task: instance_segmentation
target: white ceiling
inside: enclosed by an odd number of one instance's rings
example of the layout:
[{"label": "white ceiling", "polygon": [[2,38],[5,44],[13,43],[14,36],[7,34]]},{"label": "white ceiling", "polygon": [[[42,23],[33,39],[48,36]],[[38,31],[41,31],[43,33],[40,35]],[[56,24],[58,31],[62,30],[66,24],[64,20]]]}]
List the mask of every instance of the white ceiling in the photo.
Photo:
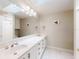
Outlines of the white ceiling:
[{"label": "white ceiling", "polygon": [[[22,5],[23,4],[28,5],[38,12],[39,14],[43,14],[43,15],[52,13],[57,12],[65,11],[70,10],[74,9],[73,8],[73,3],[74,5],[73,0],[0,0],[0,7],[4,7],[10,4],[11,2],[11,1],[17,4]],[[22,7],[22,6],[21,5],[21,7]]]},{"label": "white ceiling", "polygon": [[59,12],[63,11],[72,10],[73,8],[73,3],[74,5],[73,0],[30,0],[33,5],[33,6],[39,13],[44,14],[49,14],[55,12]]},{"label": "white ceiling", "polygon": [[8,7],[3,8],[3,11],[15,14],[16,13],[22,11],[22,8],[18,6],[15,4],[12,3],[7,6]]},{"label": "white ceiling", "polygon": [[0,8],[3,8],[10,4],[10,1],[8,0],[0,0]]}]

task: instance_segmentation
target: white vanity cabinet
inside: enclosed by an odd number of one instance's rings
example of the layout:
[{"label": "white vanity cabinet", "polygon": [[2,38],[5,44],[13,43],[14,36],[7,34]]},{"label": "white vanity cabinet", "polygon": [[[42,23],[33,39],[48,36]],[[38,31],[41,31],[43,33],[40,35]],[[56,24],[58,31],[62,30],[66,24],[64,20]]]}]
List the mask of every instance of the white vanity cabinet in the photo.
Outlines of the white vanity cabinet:
[{"label": "white vanity cabinet", "polygon": [[23,55],[18,59],[41,59],[44,51],[46,47],[46,42],[44,38],[43,40],[39,41],[36,45]]},{"label": "white vanity cabinet", "polygon": [[43,54],[46,47],[46,40],[44,39],[40,41],[37,45],[37,59],[41,59]]},{"label": "white vanity cabinet", "polygon": [[1,14],[0,17],[0,41],[8,41],[13,39],[14,37],[14,19],[13,15],[7,14]]},{"label": "white vanity cabinet", "polygon": [[32,52],[30,51],[28,52],[27,52],[24,54],[19,58],[17,59],[32,59],[32,55],[31,57]]},{"label": "white vanity cabinet", "polygon": [[36,46],[34,46],[30,51],[29,49],[28,55],[28,59],[37,59],[36,54],[37,50],[36,52]]},{"label": "white vanity cabinet", "polygon": [[46,40],[44,40],[46,39],[42,40],[42,52],[45,50],[46,46]]},{"label": "white vanity cabinet", "polygon": [[32,49],[22,55],[19,59],[37,59],[37,55],[36,57],[37,53],[36,55],[37,52],[36,47],[33,47]]},{"label": "white vanity cabinet", "polygon": [[19,58],[17,59],[28,59],[28,54],[26,53],[24,54]]},{"label": "white vanity cabinet", "polygon": [[75,49],[74,50],[75,54],[73,55],[75,55],[75,59],[79,59],[79,0],[76,0],[75,4],[76,2],[75,9],[75,16],[76,14],[75,19],[76,19],[74,25],[75,23],[75,37],[74,35],[75,38],[75,42],[74,40],[75,45]]},{"label": "white vanity cabinet", "polygon": [[41,59],[43,54],[46,47],[46,40],[44,39],[42,40],[36,45],[37,47],[36,52],[37,50],[37,55],[36,53],[37,59]]},{"label": "white vanity cabinet", "polygon": [[37,45],[37,58],[40,59],[41,57],[42,48],[41,45],[41,40]]}]

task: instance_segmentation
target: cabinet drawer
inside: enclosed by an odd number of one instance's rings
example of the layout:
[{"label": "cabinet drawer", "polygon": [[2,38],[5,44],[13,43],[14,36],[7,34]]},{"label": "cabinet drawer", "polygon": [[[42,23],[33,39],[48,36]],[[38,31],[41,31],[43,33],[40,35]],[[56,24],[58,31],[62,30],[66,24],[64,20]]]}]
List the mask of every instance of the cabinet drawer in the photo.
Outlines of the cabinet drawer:
[{"label": "cabinet drawer", "polygon": [[27,59],[26,56],[22,56],[18,59]]},{"label": "cabinet drawer", "polygon": [[28,59],[28,55],[27,54],[25,54],[23,55],[18,59]]}]

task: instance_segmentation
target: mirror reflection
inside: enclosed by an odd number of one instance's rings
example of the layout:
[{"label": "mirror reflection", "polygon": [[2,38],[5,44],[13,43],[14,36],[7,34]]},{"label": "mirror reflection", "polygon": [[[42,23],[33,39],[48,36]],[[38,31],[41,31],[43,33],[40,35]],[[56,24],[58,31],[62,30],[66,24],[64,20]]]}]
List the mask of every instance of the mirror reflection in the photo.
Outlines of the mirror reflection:
[{"label": "mirror reflection", "polygon": [[[0,42],[4,42],[11,41],[17,38],[18,38],[32,34],[40,33],[39,32],[38,25],[40,24],[37,23],[38,19],[37,12],[32,8],[30,7],[32,6],[26,5],[25,5],[17,1],[16,2],[18,3],[16,3],[13,1],[8,1],[8,2],[8,4],[4,6],[4,8],[3,5],[1,6],[0,7],[3,7],[3,8],[1,8],[0,13],[0,29],[1,27],[0,32]],[[7,2],[5,3],[3,4],[6,4]],[[37,29],[36,27],[37,25]]]}]

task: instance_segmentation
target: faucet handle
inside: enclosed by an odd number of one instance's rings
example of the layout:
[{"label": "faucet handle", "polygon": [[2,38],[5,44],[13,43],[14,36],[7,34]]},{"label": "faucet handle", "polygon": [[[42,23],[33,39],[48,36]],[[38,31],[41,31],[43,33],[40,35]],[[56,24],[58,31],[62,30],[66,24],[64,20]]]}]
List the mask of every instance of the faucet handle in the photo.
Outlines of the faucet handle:
[{"label": "faucet handle", "polygon": [[19,43],[15,42],[9,47],[13,47],[17,45],[19,45],[17,44]]},{"label": "faucet handle", "polygon": [[14,42],[14,45],[18,45],[18,43],[16,42]]},{"label": "faucet handle", "polygon": [[11,46],[12,47],[14,47],[13,43]]}]

